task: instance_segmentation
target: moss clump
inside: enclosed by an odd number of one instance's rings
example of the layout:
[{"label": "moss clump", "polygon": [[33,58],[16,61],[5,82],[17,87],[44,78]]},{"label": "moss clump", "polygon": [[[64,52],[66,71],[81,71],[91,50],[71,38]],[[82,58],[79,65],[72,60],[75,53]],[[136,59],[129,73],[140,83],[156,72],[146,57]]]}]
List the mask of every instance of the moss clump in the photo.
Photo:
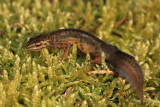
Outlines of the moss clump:
[{"label": "moss clump", "polygon": [[[109,106],[139,106],[140,104],[136,94],[124,80],[118,77],[114,77],[107,74],[106,75],[90,76],[87,75],[91,68],[91,64],[86,60],[90,59],[89,55],[84,55],[78,51],[75,45],[71,48],[68,60],[60,61],[59,60],[63,53],[63,49],[50,50],[44,49],[39,52],[29,52],[24,47],[28,39],[44,32],[48,32],[62,28],[78,28],[90,32],[106,42],[113,44],[120,48],[122,50],[134,56],[138,61],[142,67],[144,75],[144,106],[160,106],[160,66],[160,13],[159,15],[160,8],[158,4],[160,4],[159,0],[143,0],[139,1],[137,0],[133,1],[123,0],[119,1],[113,0],[52,0],[14,0],[16,1],[8,0],[0,0],[0,31],[5,29],[7,31],[2,35],[0,35],[0,70],[3,75],[0,75],[0,106],[67,106],[69,107],[74,106],[78,107],[94,106],[98,107]],[[22,23],[23,28],[15,27],[12,29],[8,26],[16,22]],[[102,66],[95,65],[92,69],[103,69],[107,66],[104,62]],[[65,98],[61,97],[70,86],[74,87],[67,93]],[[125,20],[117,26],[117,23],[123,19],[125,16]]]}]

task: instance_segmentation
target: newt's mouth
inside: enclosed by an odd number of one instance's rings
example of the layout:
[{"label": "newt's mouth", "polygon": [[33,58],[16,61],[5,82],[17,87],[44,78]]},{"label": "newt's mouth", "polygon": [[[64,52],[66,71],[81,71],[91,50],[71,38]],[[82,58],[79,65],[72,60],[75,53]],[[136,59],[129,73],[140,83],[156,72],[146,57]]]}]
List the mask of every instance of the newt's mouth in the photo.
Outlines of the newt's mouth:
[{"label": "newt's mouth", "polygon": [[35,44],[31,44],[27,43],[25,47],[27,50],[35,51],[39,51],[44,47],[40,46],[35,46]]}]

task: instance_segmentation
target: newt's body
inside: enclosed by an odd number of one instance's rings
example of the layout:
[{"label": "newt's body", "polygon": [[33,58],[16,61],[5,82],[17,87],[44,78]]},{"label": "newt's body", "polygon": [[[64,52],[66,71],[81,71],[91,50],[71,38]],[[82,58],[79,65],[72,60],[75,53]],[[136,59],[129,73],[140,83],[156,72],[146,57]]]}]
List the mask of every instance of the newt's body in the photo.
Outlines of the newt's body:
[{"label": "newt's body", "polygon": [[111,64],[112,69],[113,69],[122,75],[131,85],[136,91],[140,100],[141,100],[141,104],[143,101],[143,73],[140,66],[135,59],[135,58],[119,50],[117,47],[106,43],[94,36],[84,31],[79,30],[75,29],[61,29],[63,30],[59,30],[49,33],[40,35],[34,38],[30,39],[26,46],[27,49],[33,51],[39,51],[43,48],[54,48],[52,49],[59,48],[65,48],[63,57],[61,58],[64,59],[67,57],[69,50],[70,46],[75,43],[76,44],[77,44],[78,49],[84,53],[89,53],[95,58],[94,62],[100,64],[101,62],[100,57],[102,52],[104,52],[105,56],[105,60]]}]

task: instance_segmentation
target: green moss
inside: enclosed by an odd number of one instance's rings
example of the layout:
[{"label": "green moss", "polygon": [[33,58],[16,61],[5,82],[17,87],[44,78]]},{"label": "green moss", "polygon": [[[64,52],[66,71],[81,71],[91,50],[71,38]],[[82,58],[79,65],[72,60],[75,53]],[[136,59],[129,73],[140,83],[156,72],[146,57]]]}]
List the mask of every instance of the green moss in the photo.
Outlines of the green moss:
[{"label": "green moss", "polygon": [[[101,107],[106,106],[140,106],[140,103],[135,92],[125,81],[119,77],[114,77],[110,75],[94,75],[90,76],[86,74],[91,70],[91,65],[88,61],[91,57],[87,54],[86,56],[82,53],[78,51],[76,45],[73,45],[71,49],[67,60],[61,61],[59,60],[63,53],[64,49],[49,50],[51,49],[44,49],[39,52],[33,52],[27,51],[24,47],[28,39],[44,32],[48,32],[62,28],[78,28],[90,32],[104,41],[115,45],[124,51],[134,56],[142,67],[144,75],[144,102],[143,106],[160,106],[160,66],[160,13],[159,0],[140,0],[142,1],[124,0],[119,1],[113,0],[54,0],[51,2],[53,0],[0,0],[0,31],[4,29],[7,31],[2,35],[0,35],[0,69],[3,73],[0,77],[0,106],[48,106],[63,106],[65,105],[69,107],[74,106],[76,107],[97,106]],[[94,70],[99,69],[105,69],[108,65],[103,60],[102,66],[96,65],[93,68]],[[23,28],[15,27],[12,29],[8,26],[16,22],[20,22],[23,26]],[[61,95],[72,85],[72,89],[64,99]],[[125,16],[126,20],[117,27],[113,26],[118,22]]]}]

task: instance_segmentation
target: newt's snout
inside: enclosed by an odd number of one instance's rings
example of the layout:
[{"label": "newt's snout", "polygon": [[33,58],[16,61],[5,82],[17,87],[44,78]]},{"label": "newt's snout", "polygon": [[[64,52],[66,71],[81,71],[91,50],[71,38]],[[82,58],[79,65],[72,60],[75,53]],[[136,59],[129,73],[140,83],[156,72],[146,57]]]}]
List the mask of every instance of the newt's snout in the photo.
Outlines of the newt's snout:
[{"label": "newt's snout", "polygon": [[140,66],[135,59],[135,58],[119,50],[115,53],[115,59],[112,66],[114,66],[114,70],[115,70],[123,77],[127,80],[135,90],[142,104],[143,102],[143,73]]},{"label": "newt's snout", "polygon": [[33,41],[32,39],[27,42],[26,46],[25,46],[27,50],[36,51],[40,51],[42,49],[47,47],[48,45],[49,47],[49,40],[42,40],[44,39],[41,40],[37,38],[38,39],[34,38],[36,40]]}]

